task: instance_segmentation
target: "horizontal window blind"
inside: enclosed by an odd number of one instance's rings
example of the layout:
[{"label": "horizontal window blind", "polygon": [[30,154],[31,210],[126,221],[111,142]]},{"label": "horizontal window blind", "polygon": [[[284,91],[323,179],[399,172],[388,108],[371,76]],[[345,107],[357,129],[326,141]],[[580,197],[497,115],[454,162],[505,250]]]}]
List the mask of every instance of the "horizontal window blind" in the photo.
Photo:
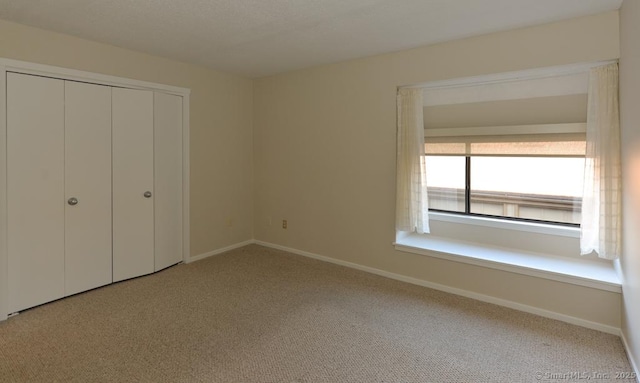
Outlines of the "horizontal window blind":
[{"label": "horizontal window blind", "polygon": [[581,123],[569,124],[533,125],[505,127],[488,127],[437,129],[425,129],[425,151],[426,155],[451,156],[502,156],[535,157],[584,157],[586,148],[585,124]]}]

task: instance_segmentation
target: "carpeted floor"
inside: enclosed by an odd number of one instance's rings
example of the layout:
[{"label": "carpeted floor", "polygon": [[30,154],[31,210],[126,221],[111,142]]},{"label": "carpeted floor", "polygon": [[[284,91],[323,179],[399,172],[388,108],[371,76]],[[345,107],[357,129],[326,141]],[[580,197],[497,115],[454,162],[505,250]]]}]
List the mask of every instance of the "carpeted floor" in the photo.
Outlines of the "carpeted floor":
[{"label": "carpeted floor", "polygon": [[297,382],[365,383],[454,382],[507,382],[570,381],[590,375],[592,381],[615,381],[615,373],[632,371],[620,340],[615,336],[425,288],[404,283],[270,249],[253,245],[187,265],[179,265],[156,274],[109,286],[35,308],[0,323],[0,381],[15,382]]}]

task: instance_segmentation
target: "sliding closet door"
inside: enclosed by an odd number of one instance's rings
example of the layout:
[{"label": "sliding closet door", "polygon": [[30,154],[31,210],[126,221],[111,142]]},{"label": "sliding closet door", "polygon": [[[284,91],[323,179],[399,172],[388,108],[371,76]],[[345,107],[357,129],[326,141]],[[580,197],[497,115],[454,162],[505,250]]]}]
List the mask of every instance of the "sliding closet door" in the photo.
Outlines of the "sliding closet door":
[{"label": "sliding closet door", "polygon": [[155,189],[154,203],[155,209],[155,272],[182,261],[182,117],[182,97],[161,93],[155,93],[154,100],[154,139],[155,167],[154,171]]},{"label": "sliding closet door", "polygon": [[66,81],[65,86],[65,192],[66,196],[65,227],[65,294],[69,295],[112,283],[111,198],[111,87]]},{"label": "sliding closet door", "polygon": [[7,73],[7,143],[8,253],[8,311],[14,312],[64,297],[64,211],[65,207],[64,190],[64,81],[35,76]]},{"label": "sliding closet door", "polygon": [[154,272],[154,237],[153,172],[154,161],[153,144],[153,92],[120,88],[113,88],[112,92],[113,186],[113,281],[118,281]]}]

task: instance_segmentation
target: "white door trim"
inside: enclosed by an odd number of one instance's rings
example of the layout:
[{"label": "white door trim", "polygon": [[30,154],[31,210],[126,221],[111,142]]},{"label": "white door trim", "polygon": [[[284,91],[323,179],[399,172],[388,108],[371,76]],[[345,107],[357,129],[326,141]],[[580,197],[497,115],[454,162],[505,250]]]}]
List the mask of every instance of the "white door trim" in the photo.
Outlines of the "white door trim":
[{"label": "white door trim", "polygon": [[57,78],[67,80],[92,83],[111,86],[158,91],[182,96],[190,94],[190,89],[126,78],[60,67],[8,59],[0,57],[0,66],[4,67],[6,71],[15,72],[40,76]]},{"label": "white door trim", "polygon": [[7,155],[6,103],[6,69],[1,61],[0,63],[0,321],[6,319],[8,314],[8,280],[7,225],[7,163],[6,159]]},{"label": "white door trim", "polygon": [[0,57],[0,321],[7,319],[8,281],[7,266],[8,261],[7,246],[7,192],[6,163],[7,147],[6,136],[7,132],[6,121],[6,72],[12,72],[42,76],[74,81],[85,82],[118,87],[148,90],[182,96],[183,100],[183,124],[182,128],[183,140],[182,162],[183,170],[182,180],[183,194],[183,262],[187,262],[190,256],[189,191],[190,178],[189,133],[190,126],[189,121],[190,89],[120,77],[101,74],[48,65],[8,59]]}]

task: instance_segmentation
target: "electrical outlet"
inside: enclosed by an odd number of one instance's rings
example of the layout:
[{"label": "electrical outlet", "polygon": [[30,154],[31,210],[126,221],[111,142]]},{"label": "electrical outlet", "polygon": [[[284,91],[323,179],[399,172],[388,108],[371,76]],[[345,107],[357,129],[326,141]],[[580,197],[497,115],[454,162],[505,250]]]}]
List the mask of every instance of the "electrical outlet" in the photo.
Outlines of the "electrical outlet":
[{"label": "electrical outlet", "polygon": [[233,227],[233,218],[227,218],[226,222],[226,226],[230,228]]},{"label": "electrical outlet", "polygon": [[282,223],[282,227],[283,229],[287,229],[288,224],[287,221],[288,220],[283,220]]}]

